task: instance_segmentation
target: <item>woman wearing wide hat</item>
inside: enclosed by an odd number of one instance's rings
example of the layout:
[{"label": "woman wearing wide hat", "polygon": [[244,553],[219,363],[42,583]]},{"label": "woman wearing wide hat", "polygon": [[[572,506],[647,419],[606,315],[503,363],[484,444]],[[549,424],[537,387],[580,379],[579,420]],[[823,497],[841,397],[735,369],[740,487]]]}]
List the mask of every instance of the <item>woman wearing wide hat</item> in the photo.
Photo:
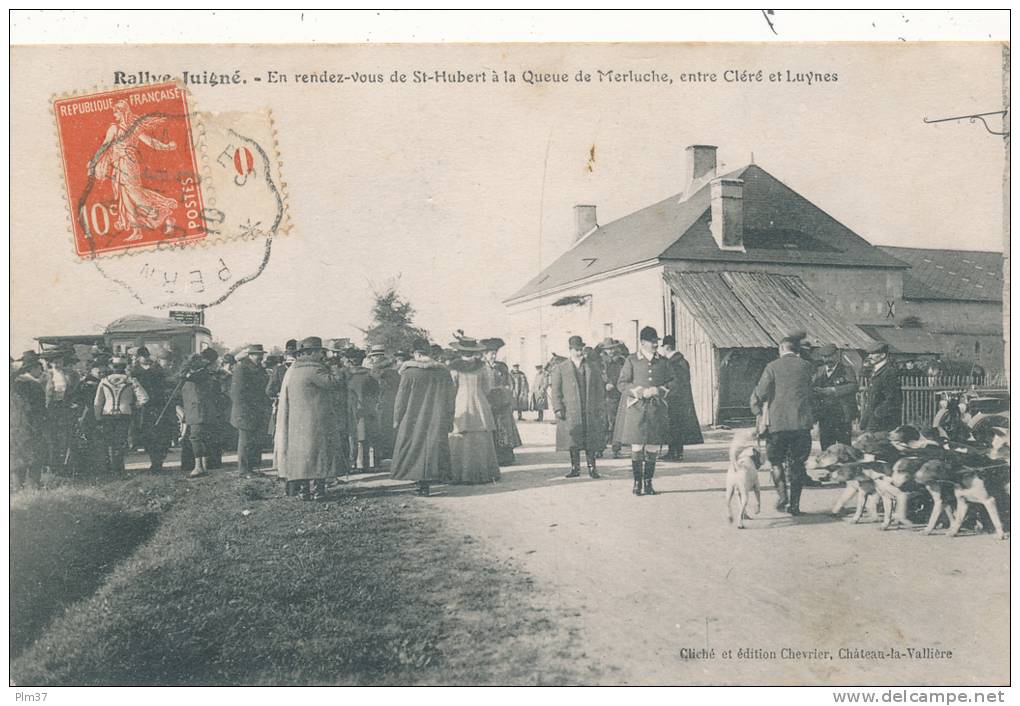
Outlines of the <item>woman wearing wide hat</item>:
[{"label": "woman wearing wide hat", "polygon": [[453,482],[470,484],[498,481],[500,474],[493,434],[496,424],[488,399],[491,375],[480,356],[487,350],[486,346],[477,340],[460,334],[449,346],[461,356],[450,364],[450,372],[454,385],[454,418],[449,439],[452,465],[451,474]]},{"label": "woman wearing wide hat", "polygon": [[490,338],[479,341],[486,348],[483,357],[490,379],[490,386],[487,394],[495,421],[494,440],[499,466],[512,465],[515,460],[513,448],[521,446],[522,442],[514,417],[514,397],[509,367],[505,363],[496,359],[498,352],[505,344],[501,338]]},{"label": "woman wearing wide hat", "polygon": [[635,495],[655,495],[652,483],[656,462],[662,446],[669,441],[669,415],[666,398],[675,381],[675,372],[668,360],[657,352],[658,334],[654,327],[646,326],[640,332],[639,350],[625,359],[617,384],[621,397],[616,423],[616,436],[614,440],[631,447],[632,468],[634,481],[633,491]]}]

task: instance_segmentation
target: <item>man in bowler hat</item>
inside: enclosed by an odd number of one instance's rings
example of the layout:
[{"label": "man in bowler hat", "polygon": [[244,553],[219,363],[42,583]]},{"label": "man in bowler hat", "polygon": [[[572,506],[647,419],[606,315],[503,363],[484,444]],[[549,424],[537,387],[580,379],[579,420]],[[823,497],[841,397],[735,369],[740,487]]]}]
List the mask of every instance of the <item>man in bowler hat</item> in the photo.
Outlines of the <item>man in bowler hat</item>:
[{"label": "man in bowler hat", "polygon": [[571,336],[568,342],[569,358],[555,366],[552,371],[550,387],[551,404],[557,420],[557,451],[569,451],[571,468],[566,478],[575,478],[580,476],[580,451],[585,450],[588,475],[592,478],[600,478],[596,468],[596,456],[605,447],[606,433],[605,404],[605,387],[601,367],[594,357],[585,355],[585,344],[580,336]]},{"label": "man in bowler hat", "polygon": [[238,470],[243,473],[248,473],[261,467],[261,455],[270,408],[270,401],[266,393],[269,376],[262,364],[265,353],[262,344],[252,344],[247,348],[245,357],[235,364],[231,378],[230,394],[231,400],[230,424],[238,431]]},{"label": "man in bowler hat", "polygon": [[825,344],[815,351],[821,363],[815,374],[813,382],[821,448],[825,449],[837,442],[849,445],[851,441],[851,426],[858,413],[856,397],[858,390],[857,378],[852,368],[843,362],[839,351],[834,344]]},{"label": "man in bowler hat", "polygon": [[901,387],[898,375],[890,360],[888,344],[877,342],[869,348],[866,363],[871,373],[860,424],[862,431],[871,432],[891,431],[901,424],[902,406]]}]

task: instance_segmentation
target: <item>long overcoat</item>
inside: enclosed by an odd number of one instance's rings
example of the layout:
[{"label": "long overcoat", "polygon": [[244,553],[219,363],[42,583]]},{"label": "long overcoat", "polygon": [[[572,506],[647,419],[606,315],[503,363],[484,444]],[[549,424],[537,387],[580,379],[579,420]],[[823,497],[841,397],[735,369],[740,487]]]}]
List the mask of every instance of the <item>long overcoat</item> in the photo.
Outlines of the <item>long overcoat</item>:
[{"label": "long overcoat", "polygon": [[528,411],[530,408],[530,386],[525,373],[518,369],[510,370],[511,385],[514,398],[514,411]]},{"label": "long overcoat", "polygon": [[605,387],[601,367],[590,359],[584,360],[579,368],[569,359],[553,367],[551,378],[550,393],[552,407],[557,416],[556,451],[567,451],[571,449],[602,450],[606,445],[607,422],[605,410]]},{"label": "long overcoat", "polygon": [[448,434],[452,431],[454,410],[454,385],[448,369],[437,361],[412,361],[403,364],[395,400],[393,420],[396,430],[391,471],[393,478],[401,480],[430,481],[446,480],[450,478],[451,460]]},{"label": "long overcoat", "polygon": [[533,381],[531,395],[531,409],[535,411],[544,410],[548,408],[548,401],[547,396],[549,375],[544,368],[535,374]]},{"label": "long overcoat", "polygon": [[289,481],[321,479],[337,475],[345,471],[340,458],[341,452],[336,392],[343,383],[342,379],[334,374],[325,363],[311,360],[298,360],[290,368],[284,378],[279,398],[274,449],[276,468]]},{"label": "long overcoat", "polygon": [[378,417],[380,394],[379,383],[364,366],[354,366],[346,369],[349,431],[352,441],[363,442],[368,446],[374,446],[378,432]]},{"label": "long overcoat", "polygon": [[269,381],[269,375],[262,366],[255,363],[249,358],[245,358],[235,366],[232,375],[230,390],[231,405],[230,422],[235,429],[251,431],[264,429],[267,423],[270,411],[270,400],[265,391]]},{"label": "long overcoat", "polygon": [[44,388],[39,381],[26,373],[13,378],[10,383],[10,469],[20,470],[45,462],[46,446],[43,426],[46,420],[46,405]]},{"label": "long overcoat", "polygon": [[[635,352],[627,356],[622,366],[617,384],[621,396],[614,433],[614,442],[626,445],[655,445],[668,443],[669,438],[669,414],[666,399],[675,382],[675,370],[666,358],[655,352],[651,360]],[[633,394],[639,388],[657,388],[660,394],[649,398],[635,398]]]},{"label": "long overcoat", "polygon": [[372,369],[371,374],[378,384],[379,390],[375,446],[380,458],[392,458],[394,439],[394,412],[395,404],[401,379],[400,374],[390,360],[378,367]]},{"label": "long overcoat", "polygon": [[678,432],[684,445],[701,445],[704,441],[693,398],[689,363],[683,355],[678,352],[668,359],[674,368],[675,382],[666,398],[669,410],[670,422],[671,429]]}]

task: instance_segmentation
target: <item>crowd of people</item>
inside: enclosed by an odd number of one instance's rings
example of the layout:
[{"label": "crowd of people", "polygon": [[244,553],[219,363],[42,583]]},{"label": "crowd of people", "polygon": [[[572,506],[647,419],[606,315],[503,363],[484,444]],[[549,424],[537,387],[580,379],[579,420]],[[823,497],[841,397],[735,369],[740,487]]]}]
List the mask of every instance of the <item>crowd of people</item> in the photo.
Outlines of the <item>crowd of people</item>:
[{"label": "crowd of people", "polygon": [[[239,471],[247,474],[261,469],[263,452],[272,447],[275,467],[287,481],[287,494],[310,499],[325,497],[327,481],[355,472],[386,469],[396,478],[416,482],[422,495],[435,483],[485,483],[499,480],[501,466],[513,465],[521,439],[517,424],[526,411],[535,411],[540,422],[550,410],[557,426],[555,447],[569,458],[568,478],[580,477],[582,452],[588,477],[598,478],[597,460],[608,452],[615,458],[629,450],[635,495],[654,495],[653,479],[658,460],[682,460],[685,446],[703,442],[692,394],[689,365],[670,335],[660,339],[654,327],[643,328],[633,354],[622,342],[608,338],[591,347],[578,335],[567,340],[567,353],[539,366],[531,383],[519,367],[497,360],[504,343],[500,338],[475,339],[458,332],[446,347],[417,338],[405,353],[376,344],[363,351],[343,339],[308,338],[287,341],[282,355],[267,355],[261,343],[247,346],[238,358],[209,348],[190,356],[176,372],[164,352],[154,358],[144,345],[121,357],[96,346],[82,373],[74,369],[74,350],[62,346],[38,354],[30,350],[11,364],[11,472],[17,486],[38,485],[42,471],[83,474],[122,473],[127,450],[143,447],[153,472],[160,472],[173,444],[181,444],[181,469],[194,479],[222,466],[223,451],[237,449]],[[801,486],[812,483],[803,469],[817,421],[821,444],[849,443],[852,422],[859,417],[864,431],[890,430],[899,424],[900,391],[885,348],[877,345],[868,358],[873,370],[867,409],[857,410],[857,378],[832,344],[806,355],[802,332],[782,339],[779,359],[768,364],[750,402],[764,433],[772,466],[788,469],[776,485],[787,509],[796,515]]]}]

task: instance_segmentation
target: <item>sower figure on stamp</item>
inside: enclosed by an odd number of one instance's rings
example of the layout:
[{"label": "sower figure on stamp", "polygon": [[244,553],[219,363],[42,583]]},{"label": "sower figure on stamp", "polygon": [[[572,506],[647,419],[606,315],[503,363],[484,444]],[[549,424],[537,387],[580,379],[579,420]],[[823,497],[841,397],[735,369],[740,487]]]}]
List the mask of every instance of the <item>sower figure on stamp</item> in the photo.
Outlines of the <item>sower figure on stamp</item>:
[{"label": "sower figure on stamp", "polygon": [[150,472],[158,472],[162,470],[164,461],[168,453],[174,431],[174,415],[164,411],[171,391],[165,370],[153,362],[149,350],[144,346],[140,346],[136,352],[136,362],[130,375],[138,381],[147,393],[149,401],[138,413],[140,439],[150,460]]},{"label": "sower figure on stamp", "polygon": [[640,331],[639,350],[625,359],[618,382],[618,387],[621,393],[621,401],[616,422],[616,440],[631,447],[632,468],[634,481],[633,491],[635,495],[655,495],[652,483],[657,458],[663,444],[668,442],[669,415],[666,398],[675,381],[674,369],[665,358],[658,354],[658,333],[653,327],[647,326]]},{"label": "sower figure on stamp", "polygon": [[580,475],[580,450],[585,451],[588,474],[590,478],[600,478],[596,468],[596,456],[605,447],[606,435],[605,399],[605,384],[601,366],[584,355],[585,344],[580,336],[571,336],[568,343],[569,358],[552,369],[550,391],[551,403],[557,420],[556,451],[569,451],[571,468],[566,478],[574,478]]},{"label": "sower figure on stamp", "polygon": [[857,379],[853,369],[842,361],[840,353],[834,344],[827,344],[820,347],[816,352],[822,364],[817,370],[813,380],[815,395],[815,411],[818,421],[820,446],[824,450],[836,442],[849,445],[851,441],[851,426],[858,413],[856,398],[858,387]]},{"label": "sower figure on stamp", "polygon": [[661,354],[667,359],[674,368],[676,381],[667,398],[669,410],[670,428],[669,450],[664,459],[674,461],[683,461],[684,445],[696,445],[704,443],[693,399],[689,363],[683,355],[676,350],[675,338],[669,334],[663,338],[660,349]]},{"label": "sower figure on stamp", "polygon": [[796,333],[784,336],[779,345],[780,357],[766,366],[750,400],[751,411],[758,415],[764,415],[766,406],[768,419],[766,455],[772,467],[777,493],[777,510],[785,509],[793,516],[801,515],[799,504],[804,480],[806,476],[805,463],[811,451],[811,429],[814,423],[812,380],[815,372],[814,365],[800,357],[798,348],[804,334]]},{"label": "sower figure on stamp", "polygon": [[249,473],[261,467],[261,461],[264,433],[269,415],[269,399],[265,393],[269,377],[262,364],[265,353],[262,344],[253,344],[247,347],[247,356],[234,365],[231,382],[231,408],[230,423],[238,432],[238,468],[241,473]]}]

